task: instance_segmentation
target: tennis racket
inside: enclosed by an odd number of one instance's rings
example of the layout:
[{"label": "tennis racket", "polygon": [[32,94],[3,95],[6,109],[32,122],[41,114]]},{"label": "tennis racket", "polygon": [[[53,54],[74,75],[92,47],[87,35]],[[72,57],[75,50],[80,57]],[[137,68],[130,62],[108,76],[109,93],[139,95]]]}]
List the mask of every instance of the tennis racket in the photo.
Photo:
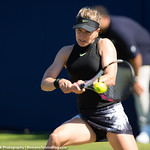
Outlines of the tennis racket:
[{"label": "tennis racket", "polygon": [[109,86],[107,87],[107,91],[104,93],[96,93],[100,95],[102,99],[107,101],[110,102],[119,102],[126,99],[130,94],[132,91],[135,79],[135,74],[133,69],[131,65],[131,64],[124,60],[119,59],[110,63],[102,69],[91,79],[87,81],[83,84],[80,85],[81,90],[83,88],[92,90],[96,92],[94,89],[93,84],[94,81],[98,79],[99,81],[100,75],[101,77],[104,73],[105,69],[112,65],[116,64],[117,62],[117,71],[115,85],[113,86]]}]

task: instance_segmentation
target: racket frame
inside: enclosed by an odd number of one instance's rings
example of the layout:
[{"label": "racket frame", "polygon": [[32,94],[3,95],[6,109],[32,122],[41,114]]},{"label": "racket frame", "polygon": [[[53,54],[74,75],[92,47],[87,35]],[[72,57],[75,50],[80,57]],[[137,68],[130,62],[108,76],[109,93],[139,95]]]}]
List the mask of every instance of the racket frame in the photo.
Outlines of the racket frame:
[{"label": "racket frame", "polygon": [[100,78],[100,76],[102,76],[104,72],[105,69],[110,65],[114,63],[120,63],[125,62],[129,64],[130,65],[128,62],[121,59],[119,59],[110,63],[99,71],[94,77],[86,82],[82,85],[81,84],[81,88],[88,88],[86,87],[91,86],[96,79]]},{"label": "racket frame", "polygon": [[[83,89],[83,88],[90,89],[96,92],[94,89],[93,84],[93,83],[95,80],[100,78],[100,76],[102,76],[104,72],[107,67],[114,63],[123,63],[127,64],[130,68],[132,76],[132,83],[131,83],[132,85],[129,89],[129,91],[127,95],[125,96],[123,97],[125,98],[121,98],[115,101],[118,102],[121,101],[127,98],[131,92],[133,88],[133,84],[135,83],[135,73],[133,68],[129,62],[121,59],[117,59],[117,60],[110,63],[99,71],[93,78],[87,81],[83,84],[80,85],[80,88]],[[105,96],[105,95],[99,93],[97,93],[101,95],[103,99],[108,100],[106,101],[114,102],[114,100],[110,99],[106,97]]]}]

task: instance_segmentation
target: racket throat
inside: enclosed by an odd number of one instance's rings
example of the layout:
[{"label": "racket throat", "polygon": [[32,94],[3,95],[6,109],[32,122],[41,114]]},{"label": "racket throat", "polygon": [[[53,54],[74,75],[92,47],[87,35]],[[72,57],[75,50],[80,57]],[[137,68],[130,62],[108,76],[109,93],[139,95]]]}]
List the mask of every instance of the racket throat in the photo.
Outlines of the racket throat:
[{"label": "racket throat", "polygon": [[102,93],[101,97],[105,100],[109,101],[110,102],[114,102],[114,100],[108,98],[104,95]]}]

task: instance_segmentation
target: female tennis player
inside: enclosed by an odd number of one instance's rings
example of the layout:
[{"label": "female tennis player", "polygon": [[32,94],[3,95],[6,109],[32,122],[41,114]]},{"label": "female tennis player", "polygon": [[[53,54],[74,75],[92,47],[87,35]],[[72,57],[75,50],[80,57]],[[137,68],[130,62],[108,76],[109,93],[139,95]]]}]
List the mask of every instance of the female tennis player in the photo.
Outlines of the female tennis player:
[{"label": "female tennis player", "polygon": [[[46,71],[44,75],[42,80],[41,85],[42,90],[47,91],[52,91],[59,87],[64,93],[69,93],[74,92],[77,96],[77,102],[78,106],[79,114],[63,124],[56,128],[50,136],[47,145],[47,149],[52,147],[58,149],[65,146],[72,145],[76,145],[99,141],[108,140],[112,147],[116,150],[138,150],[133,134],[132,133],[132,129],[128,121],[128,119],[124,111],[121,103],[111,103],[106,105],[106,101],[102,100],[99,95],[92,91],[83,89],[80,89],[79,85],[85,83],[85,81],[90,79],[101,69],[108,64],[116,60],[116,50],[114,46],[110,40],[105,38],[98,38],[98,36],[100,29],[99,23],[101,18],[100,14],[96,10],[88,8],[82,8],[78,13],[76,18],[77,18],[75,25],[72,27],[75,29],[76,37],[76,43],[72,45],[62,47],[56,56],[54,61],[50,67]],[[115,84],[116,71],[117,69],[116,65],[112,65],[105,70],[105,74],[101,76],[100,81],[105,83],[108,86]],[[70,77],[71,81],[64,78],[62,79],[56,79],[64,66],[66,68]]]}]

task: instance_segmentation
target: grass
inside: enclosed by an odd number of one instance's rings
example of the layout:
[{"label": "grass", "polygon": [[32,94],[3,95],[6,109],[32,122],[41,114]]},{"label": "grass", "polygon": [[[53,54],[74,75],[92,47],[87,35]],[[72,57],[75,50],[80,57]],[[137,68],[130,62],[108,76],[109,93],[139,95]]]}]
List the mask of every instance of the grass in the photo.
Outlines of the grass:
[{"label": "grass", "polygon": [[[6,149],[15,150],[23,150],[21,149],[28,150],[43,150],[47,142],[49,135],[47,134],[24,134],[6,133],[0,133],[0,150]],[[64,149],[71,150],[113,150],[108,142],[95,142],[97,143],[83,144],[85,145],[75,146],[69,146],[66,148],[63,149],[66,150]],[[150,142],[149,144],[145,144],[137,143],[139,148],[139,150],[150,150]]]}]

